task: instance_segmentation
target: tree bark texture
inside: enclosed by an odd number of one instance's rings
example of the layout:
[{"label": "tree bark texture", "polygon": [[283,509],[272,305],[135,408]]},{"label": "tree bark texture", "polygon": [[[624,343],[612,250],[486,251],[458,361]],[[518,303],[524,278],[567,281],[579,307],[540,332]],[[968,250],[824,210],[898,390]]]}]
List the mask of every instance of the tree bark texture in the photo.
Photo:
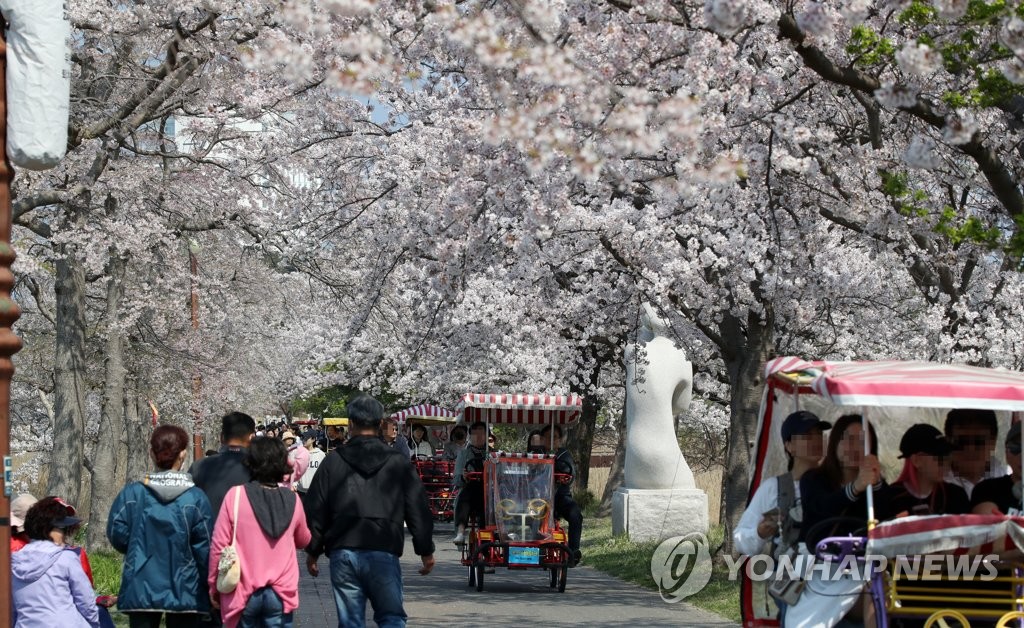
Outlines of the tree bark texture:
[{"label": "tree bark texture", "polygon": [[47,488],[48,494],[60,496],[74,505],[80,498],[84,438],[86,370],[85,351],[85,279],[82,264],[71,254],[67,254],[56,262],[55,296],[56,304],[56,333],[54,375],[54,439]]},{"label": "tree bark texture", "polygon": [[726,466],[723,476],[721,519],[726,527],[725,547],[728,552],[732,550],[732,531],[746,507],[751,459],[750,444],[754,441],[763,386],[762,369],[774,350],[773,311],[766,303],[764,315],[749,311],[745,321],[728,313],[720,324],[722,351],[730,386],[730,422]]},{"label": "tree bark texture", "polygon": [[[575,429],[575,437],[569,450],[576,464],[575,490],[586,490],[589,480],[590,463],[596,425],[597,416],[601,408],[600,404],[596,396],[584,394],[578,390],[572,391],[581,394],[584,400],[581,417]],[[588,374],[588,388],[593,389],[597,387],[603,362],[595,353],[596,360]]]},{"label": "tree bark texture", "polygon": [[124,467],[126,453],[121,445],[125,427],[125,386],[126,370],[124,356],[125,347],[123,334],[119,324],[119,314],[124,288],[125,260],[113,254],[108,265],[109,279],[107,286],[105,318],[106,322],[105,355],[105,370],[102,407],[97,443],[92,460],[91,494],[92,498],[87,531],[87,541],[89,549],[105,549],[110,548],[105,533],[109,511],[116,493],[113,489],[122,485],[118,480],[118,467]]},{"label": "tree bark texture", "polygon": [[127,386],[124,401],[127,451],[125,473],[125,482],[139,480],[149,469],[150,464],[149,451],[149,440],[151,433],[149,408],[141,394],[135,380],[130,378]]},{"label": "tree bark texture", "polygon": [[622,486],[624,479],[624,469],[626,446],[626,411],[624,403],[615,424],[617,439],[614,457],[609,472],[609,476],[602,495],[598,512],[598,516],[608,516],[611,512],[612,500],[615,490]]}]

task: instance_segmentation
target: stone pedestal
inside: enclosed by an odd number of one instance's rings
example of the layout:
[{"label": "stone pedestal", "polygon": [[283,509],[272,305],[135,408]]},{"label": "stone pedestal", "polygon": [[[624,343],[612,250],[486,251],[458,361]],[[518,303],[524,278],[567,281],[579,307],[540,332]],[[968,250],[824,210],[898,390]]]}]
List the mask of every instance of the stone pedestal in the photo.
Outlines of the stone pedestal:
[{"label": "stone pedestal", "polygon": [[708,529],[708,501],[706,493],[698,489],[638,489],[620,488],[613,494],[612,511],[613,535],[627,534],[631,541],[660,541],[670,537],[681,536],[696,532],[706,533]]}]

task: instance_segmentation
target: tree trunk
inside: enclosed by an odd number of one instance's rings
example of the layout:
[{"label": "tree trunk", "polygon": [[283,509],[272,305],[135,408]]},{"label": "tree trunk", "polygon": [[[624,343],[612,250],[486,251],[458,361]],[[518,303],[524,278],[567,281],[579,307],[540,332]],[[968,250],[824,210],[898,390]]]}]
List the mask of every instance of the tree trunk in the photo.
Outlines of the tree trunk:
[{"label": "tree trunk", "polygon": [[596,425],[596,420],[600,405],[593,395],[584,396],[584,403],[581,418],[575,428],[576,436],[570,451],[576,465],[576,474],[574,485],[577,490],[585,490],[588,485],[591,455]]},{"label": "tree trunk", "polygon": [[149,409],[139,392],[136,381],[132,379],[128,384],[124,400],[127,450],[125,472],[125,482],[140,480],[149,469],[150,465],[149,448],[150,426]]},{"label": "tree trunk", "polygon": [[[575,386],[571,386],[572,391],[582,396],[584,401],[580,419],[575,429],[575,438],[573,444],[569,449],[576,466],[576,474],[574,482],[574,486],[577,491],[586,491],[589,483],[589,475],[591,458],[597,418],[602,406],[596,395],[588,394]],[[601,372],[605,363],[602,353],[592,345],[587,350],[593,360],[590,370],[587,375],[586,390],[594,390],[598,387]]]},{"label": "tree trunk", "polygon": [[106,305],[105,374],[102,409],[99,426],[98,439],[92,461],[93,465],[91,483],[92,504],[90,509],[87,542],[89,549],[108,549],[109,545],[105,533],[109,511],[116,493],[112,488],[121,484],[117,482],[118,468],[126,465],[122,455],[121,442],[125,427],[124,419],[125,409],[124,403],[126,370],[124,360],[124,339],[119,323],[119,312],[124,289],[125,260],[113,254],[108,265],[109,281],[107,285]]},{"label": "tree trunk", "polygon": [[618,418],[615,423],[615,428],[617,435],[617,441],[613,461],[609,471],[609,476],[602,495],[598,512],[598,516],[607,516],[611,514],[612,500],[615,490],[622,486],[624,479],[624,469],[626,446],[626,418],[625,403],[623,405]]},{"label": "tree trunk", "polygon": [[73,504],[78,503],[80,497],[84,439],[86,370],[85,355],[85,283],[83,267],[73,254],[67,252],[56,264],[55,294],[56,308],[56,331],[54,377],[54,439],[46,493],[61,497]]},{"label": "tree trunk", "polygon": [[730,385],[730,426],[728,432],[727,460],[723,476],[721,519],[726,528],[725,550],[732,551],[732,531],[746,507],[751,459],[750,446],[754,439],[763,387],[762,374],[763,366],[774,351],[774,316],[770,305],[766,303],[764,316],[749,311],[745,322],[734,316],[727,314],[719,326],[723,345],[721,349]]}]

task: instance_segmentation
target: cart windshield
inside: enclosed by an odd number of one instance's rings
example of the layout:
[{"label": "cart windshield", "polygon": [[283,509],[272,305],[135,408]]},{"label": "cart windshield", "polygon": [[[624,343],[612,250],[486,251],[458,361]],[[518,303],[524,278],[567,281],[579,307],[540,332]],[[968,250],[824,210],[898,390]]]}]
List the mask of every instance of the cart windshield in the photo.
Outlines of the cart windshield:
[{"label": "cart windshield", "polygon": [[500,538],[512,541],[536,541],[549,539],[554,526],[552,506],[554,471],[553,458],[532,458],[513,456],[493,458],[487,466],[485,485],[487,504],[486,511],[492,520],[487,522],[497,526]]}]

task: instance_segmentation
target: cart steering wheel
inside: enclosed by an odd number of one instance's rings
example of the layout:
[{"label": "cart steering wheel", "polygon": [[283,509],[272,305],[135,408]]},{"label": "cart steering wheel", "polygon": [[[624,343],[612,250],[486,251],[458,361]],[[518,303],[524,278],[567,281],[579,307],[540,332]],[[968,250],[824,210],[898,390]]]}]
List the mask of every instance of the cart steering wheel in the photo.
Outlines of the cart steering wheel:
[{"label": "cart steering wheel", "polygon": [[528,512],[535,518],[541,518],[545,516],[549,507],[548,501],[542,498],[535,498],[528,501],[527,508]]},{"label": "cart steering wheel", "polygon": [[516,510],[518,505],[514,500],[506,498],[499,501],[495,508],[498,515],[502,520],[508,520],[514,517],[512,513]]}]

